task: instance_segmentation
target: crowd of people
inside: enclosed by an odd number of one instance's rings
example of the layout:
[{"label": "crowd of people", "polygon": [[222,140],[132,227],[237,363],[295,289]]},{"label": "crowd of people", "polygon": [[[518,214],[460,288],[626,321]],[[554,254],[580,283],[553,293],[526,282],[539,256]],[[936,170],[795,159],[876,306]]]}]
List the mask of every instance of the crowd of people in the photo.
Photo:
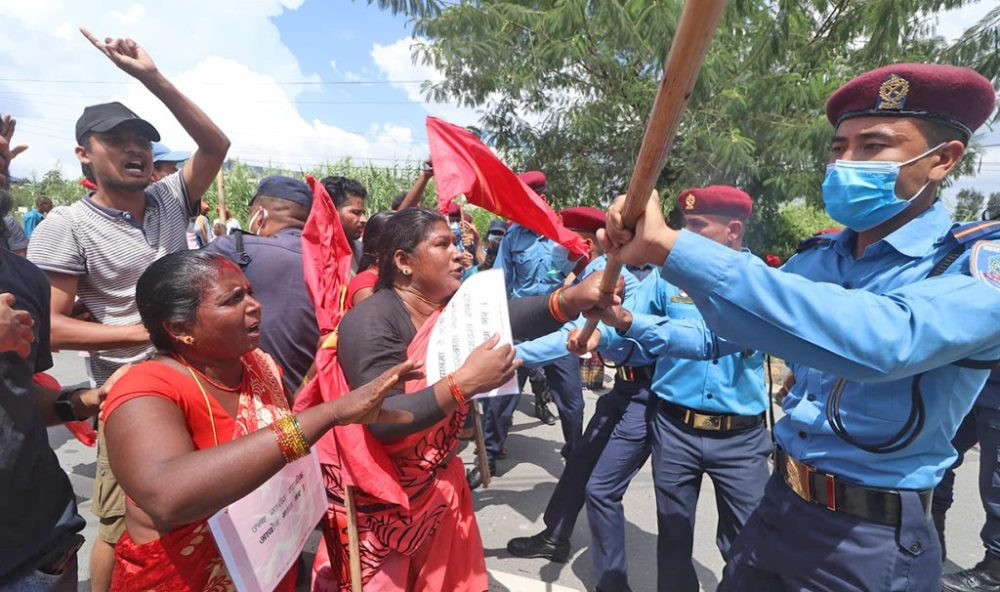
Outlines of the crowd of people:
[{"label": "crowd of people", "polygon": [[[9,216],[14,200],[0,193],[0,475],[0,590],[75,590],[83,525],[72,487],[46,439],[46,426],[96,418],[97,469],[91,506],[100,526],[89,560],[92,590],[232,590],[234,582],[207,526],[208,517],[247,495],[340,426],[364,425],[365,440],[384,454],[404,503],[391,503],[362,485],[347,502],[346,456],[321,457],[328,503],[324,526],[337,534],[356,528],[361,570],[353,575],[341,536],[325,537],[312,573],[312,590],[349,590],[358,576],[366,591],[487,591],[485,555],[474,512],[474,492],[487,478],[502,477],[517,395],[482,400],[483,463],[466,472],[456,450],[475,422],[470,399],[517,378],[521,390],[530,384],[537,419],[562,426],[564,468],[544,512],[542,532],[508,541],[509,554],[566,563],[577,517],[587,509],[596,590],[630,591],[623,496],[634,475],[651,458],[657,514],[657,589],[693,592],[700,588],[692,557],[697,501],[705,474],[713,481],[718,512],[717,546],[726,563],[720,591],[976,591],[1000,589],[1000,489],[995,482],[1000,445],[1000,221],[954,224],[937,196],[975,131],[995,109],[996,90],[969,68],[899,63],[859,75],[831,96],[825,107],[835,133],[822,192],[828,214],[843,226],[808,239],[780,270],[753,255],[743,242],[754,204],[750,195],[735,186],[713,185],[680,191],[669,225],[655,191],[634,228],[624,226],[622,196],[606,212],[587,206],[566,207],[558,216],[590,249],[583,257],[517,221],[494,219],[482,235],[460,204],[441,212],[420,207],[434,168],[428,160],[410,190],[395,197],[391,211],[369,212],[367,188],[353,179],[330,175],[317,193],[301,179],[274,175],[259,180],[244,228],[223,209],[213,222],[202,198],[225,160],[231,142],[206,114],[169,81],[136,41],[83,34],[94,46],[162,102],[198,147],[193,153],[170,151],[153,125],[119,102],[87,106],[76,123],[76,152],[88,191],[67,207],[40,196],[21,222]],[[484,342],[452,373],[434,382],[421,370],[432,328],[445,305],[469,276],[492,268],[503,272],[514,344]],[[303,265],[303,234],[318,199],[329,200],[351,252],[351,276],[343,295],[346,313],[333,334],[322,334]],[[942,577],[945,513],[952,502],[953,471],[976,442],[982,446],[980,488],[987,516],[984,560],[973,568]],[[317,351],[334,344],[343,393],[304,406],[299,395],[315,376]],[[88,351],[89,388],[50,388],[53,349]],[[613,369],[614,381],[585,423],[581,361],[590,356]],[[784,417],[774,424],[765,368],[769,354],[782,358],[790,369],[781,386]],[[0,186],[8,185],[15,120],[0,120]],[[626,265],[614,294],[600,289],[609,254]],[[519,177],[543,201],[548,192],[543,171],[525,171]],[[293,567],[277,589],[294,590],[302,575]],[[586,320],[600,321],[590,337],[581,334]]]}]

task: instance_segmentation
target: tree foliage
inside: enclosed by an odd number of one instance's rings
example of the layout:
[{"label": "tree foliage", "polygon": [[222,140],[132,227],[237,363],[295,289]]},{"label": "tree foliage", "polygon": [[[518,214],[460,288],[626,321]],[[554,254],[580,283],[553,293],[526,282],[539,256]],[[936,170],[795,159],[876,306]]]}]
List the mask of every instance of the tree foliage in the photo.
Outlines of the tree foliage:
[{"label": "tree foliage", "polygon": [[[545,169],[555,205],[604,202],[626,188],[683,2],[676,0],[484,0],[438,1],[368,0],[410,17],[418,42],[413,49],[415,58],[443,70],[445,80],[424,87],[430,99],[455,101],[482,109],[481,132],[513,167]],[[820,187],[832,132],[824,112],[826,97],[851,77],[880,65],[908,61],[946,61],[977,66],[996,81],[1000,67],[1000,9],[995,10],[952,48],[934,34],[938,13],[967,4],[968,0],[731,0],[691,97],[668,162],[657,183],[661,195],[674,196],[685,187],[719,183],[739,185],[756,199],[752,247],[769,248],[765,241],[785,231],[780,208],[794,199],[818,209],[821,204]]]},{"label": "tree foliage", "polygon": [[956,195],[956,204],[953,214],[953,218],[957,221],[968,221],[978,219],[984,207],[986,196],[977,190],[968,188],[962,188]]}]

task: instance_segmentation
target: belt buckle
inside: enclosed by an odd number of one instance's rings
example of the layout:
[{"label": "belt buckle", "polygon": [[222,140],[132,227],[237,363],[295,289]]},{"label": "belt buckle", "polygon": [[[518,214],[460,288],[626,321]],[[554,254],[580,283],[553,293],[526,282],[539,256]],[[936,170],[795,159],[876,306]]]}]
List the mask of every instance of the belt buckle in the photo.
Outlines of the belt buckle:
[{"label": "belt buckle", "polygon": [[790,456],[785,455],[785,464],[786,484],[801,498],[806,501],[811,501],[811,492],[809,476],[810,470],[808,466],[798,462]]},{"label": "belt buckle", "polygon": [[721,416],[715,415],[705,415],[697,413],[692,413],[692,427],[703,430],[716,431],[720,431],[722,428]]}]

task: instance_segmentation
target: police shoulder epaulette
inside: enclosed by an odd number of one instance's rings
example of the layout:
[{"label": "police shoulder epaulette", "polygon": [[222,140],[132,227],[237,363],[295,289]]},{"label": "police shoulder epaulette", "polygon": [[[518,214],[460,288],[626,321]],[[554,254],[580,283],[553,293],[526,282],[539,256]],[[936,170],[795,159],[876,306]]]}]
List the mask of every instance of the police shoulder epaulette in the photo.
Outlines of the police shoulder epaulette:
[{"label": "police shoulder epaulette", "polygon": [[981,221],[957,225],[951,229],[950,233],[959,244],[967,244],[977,240],[1000,238],[1000,220],[994,220],[990,221]]},{"label": "police shoulder epaulette", "polygon": [[830,244],[836,235],[820,235],[807,238],[799,243],[796,248],[796,253],[802,253],[802,252]]}]

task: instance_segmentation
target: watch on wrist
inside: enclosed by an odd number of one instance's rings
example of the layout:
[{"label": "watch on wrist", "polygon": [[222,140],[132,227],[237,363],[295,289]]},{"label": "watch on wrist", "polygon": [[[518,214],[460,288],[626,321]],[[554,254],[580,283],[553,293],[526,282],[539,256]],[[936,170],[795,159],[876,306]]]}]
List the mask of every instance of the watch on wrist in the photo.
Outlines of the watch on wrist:
[{"label": "watch on wrist", "polygon": [[56,415],[60,420],[65,422],[78,421],[81,419],[77,415],[75,408],[71,399],[74,394],[83,389],[75,388],[73,389],[67,389],[63,390],[55,402],[53,403]]}]

